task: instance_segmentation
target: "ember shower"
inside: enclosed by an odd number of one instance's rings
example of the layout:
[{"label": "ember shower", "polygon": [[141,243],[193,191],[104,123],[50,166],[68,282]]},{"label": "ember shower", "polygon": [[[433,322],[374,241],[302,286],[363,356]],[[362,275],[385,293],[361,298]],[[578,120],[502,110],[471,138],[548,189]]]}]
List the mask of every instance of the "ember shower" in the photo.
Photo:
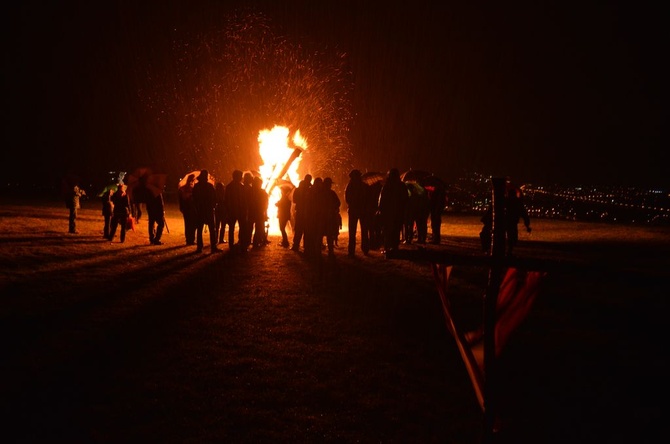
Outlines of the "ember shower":
[{"label": "ember shower", "polygon": [[232,169],[255,170],[263,163],[259,153],[258,139],[259,131],[279,125],[288,127],[291,132],[299,131],[309,140],[310,150],[304,154],[301,164],[302,171],[318,175],[343,175],[349,170],[351,159],[351,149],[348,134],[351,120],[350,97],[353,86],[345,54],[330,48],[314,48],[280,35],[273,28],[271,20],[261,13],[237,13],[225,16],[220,28],[210,32],[182,37],[173,43],[170,59],[162,68],[152,66],[149,72],[148,86],[143,95],[147,107],[169,132],[173,130],[178,154],[174,162],[183,171],[199,168],[208,168],[226,182]]}]

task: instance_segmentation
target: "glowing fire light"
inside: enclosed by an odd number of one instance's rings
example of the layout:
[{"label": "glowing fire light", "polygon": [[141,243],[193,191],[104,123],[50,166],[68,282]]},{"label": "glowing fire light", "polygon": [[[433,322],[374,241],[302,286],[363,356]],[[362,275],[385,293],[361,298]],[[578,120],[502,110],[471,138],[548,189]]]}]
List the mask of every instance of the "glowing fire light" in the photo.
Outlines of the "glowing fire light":
[{"label": "glowing fire light", "polygon": [[287,180],[296,186],[299,182],[299,176],[297,170],[300,164],[300,153],[308,148],[307,142],[298,129],[291,140],[288,127],[276,126],[271,130],[261,130],[258,137],[259,147],[259,153],[264,163],[259,169],[265,189],[269,194],[268,214],[271,234],[279,234],[275,203],[281,198],[281,188],[277,186],[278,181]]}]

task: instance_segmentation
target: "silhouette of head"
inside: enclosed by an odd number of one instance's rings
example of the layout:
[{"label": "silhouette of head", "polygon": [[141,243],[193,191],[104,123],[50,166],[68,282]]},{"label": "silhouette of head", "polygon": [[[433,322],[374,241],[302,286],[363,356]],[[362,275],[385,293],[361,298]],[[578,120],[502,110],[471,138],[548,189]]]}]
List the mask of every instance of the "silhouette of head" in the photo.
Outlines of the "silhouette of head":
[{"label": "silhouette of head", "polygon": [[206,169],[202,169],[200,173],[197,180],[201,182],[205,182],[208,180],[209,174],[207,170]]},{"label": "silhouette of head", "polygon": [[232,174],[232,177],[235,182],[239,182],[242,180],[243,176],[243,172],[240,170],[234,170]]},{"label": "silhouette of head", "polygon": [[359,178],[362,176],[361,171],[357,169],[353,169],[349,174],[349,177],[352,179]]},{"label": "silhouette of head", "polygon": [[397,168],[391,168],[388,173],[388,179],[393,181],[400,180],[400,176],[399,171]]}]

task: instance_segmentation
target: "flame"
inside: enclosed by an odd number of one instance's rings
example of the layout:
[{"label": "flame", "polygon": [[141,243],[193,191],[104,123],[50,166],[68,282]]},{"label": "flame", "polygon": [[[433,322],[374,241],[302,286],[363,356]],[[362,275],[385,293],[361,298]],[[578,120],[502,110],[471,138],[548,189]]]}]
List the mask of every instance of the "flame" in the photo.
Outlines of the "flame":
[{"label": "flame", "polygon": [[270,233],[279,234],[276,206],[276,202],[281,198],[281,188],[273,186],[277,180],[290,180],[296,187],[299,182],[298,168],[301,160],[300,156],[294,159],[282,177],[279,176],[296,149],[307,150],[307,140],[301,135],[298,129],[291,140],[288,127],[275,125],[271,130],[261,130],[258,137],[259,147],[259,153],[264,163],[260,166],[259,171],[263,180],[263,185],[266,191],[270,191],[268,210]]}]

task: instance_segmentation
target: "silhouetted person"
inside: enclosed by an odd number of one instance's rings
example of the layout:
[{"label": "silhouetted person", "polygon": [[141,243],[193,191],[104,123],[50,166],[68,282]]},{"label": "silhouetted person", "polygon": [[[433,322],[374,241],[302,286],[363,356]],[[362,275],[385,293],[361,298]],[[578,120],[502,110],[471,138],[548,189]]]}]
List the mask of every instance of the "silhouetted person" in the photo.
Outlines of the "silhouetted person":
[{"label": "silhouetted person", "polygon": [[117,190],[112,196],[113,208],[113,215],[110,227],[110,232],[108,240],[112,241],[114,237],[118,226],[120,226],[120,241],[122,244],[125,240],[128,218],[131,216],[130,199],[126,192],[127,186],[124,184],[119,184]]},{"label": "silhouetted person", "polygon": [[506,253],[508,256],[512,256],[513,250],[518,242],[518,224],[522,219],[528,233],[532,231],[530,224],[530,220],[527,211],[523,202],[521,190],[511,187],[508,191],[505,203],[505,227],[507,244],[506,247]]},{"label": "silhouetted person", "polygon": [[403,225],[405,210],[408,197],[408,193],[405,185],[400,178],[399,172],[397,168],[391,168],[388,173],[386,180],[380,192],[378,208],[383,231],[384,246],[385,254],[397,250],[400,240],[400,236]]},{"label": "silhouetted person", "polygon": [[196,227],[196,219],[195,210],[192,197],[193,189],[195,182],[195,174],[189,174],[185,184],[178,189],[179,210],[182,214],[184,222],[184,229],[186,245],[195,245]]},{"label": "silhouetted person", "polygon": [[304,241],[304,251],[306,255],[314,258],[320,256],[323,245],[322,240],[324,234],[321,221],[322,217],[319,204],[323,201],[320,200],[324,180],[320,177],[316,177],[312,185],[306,192],[305,210]]},{"label": "silhouetted person", "polygon": [[218,241],[219,244],[226,243],[225,236],[225,228],[227,224],[227,215],[225,197],[225,185],[221,182],[216,182],[216,198],[215,219],[215,223]]},{"label": "silhouetted person", "polygon": [[[501,219],[503,222],[503,228],[505,231],[505,255],[512,256],[514,248],[518,242],[518,224],[522,219],[528,233],[532,231],[530,224],[530,220],[523,202],[521,191],[513,187],[509,187],[506,194],[503,207],[504,214]],[[489,206],[481,219],[483,225],[480,234],[480,238],[483,252],[489,254],[491,250],[491,246],[493,225],[493,214],[492,205]]]},{"label": "silhouetted person", "polygon": [[291,210],[292,202],[289,197],[291,190],[286,187],[281,189],[281,197],[277,203],[276,201],[278,223],[282,238],[281,247],[289,247],[290,244],[286,230],[286,227],[291,217]]},{"label": "silhouetted person", "polygon": [[381,189],[383,184],[379,182],[370,186],[367,193],[366,202],[365,214],[368,221],[368,236],[370,249],[377,250],[383,245],[383,239],[381,217],[378,213],[378,205]]},{"label": "silhouetted person", "polygon": [[66,206],[69,211],[69,216],[68,220],[69,224],[69,234],[78,234],[78,231],[76,229],[76,222],[78,211],[81,207],[80,202],[81,197],[86,195],[85,191],[75,184],[68,190],[65,200]]},{"label": "silhouetted person", "polygon": [[225,194],[228,229],[228,244],[231,249],[235,248],[235,234],[237,225],[237,247],[243,244],[242,239],[243,228],[246,222],[247,216],[247,202],[244,193],[243,176],[243,172],[239,170],[234,170],[232,174],[232,180],[226,185]]},{"label": "silhouetted person", "polygon": [[357,230],[360,223],[361,249],[364,255],[368,255],[370,247],[369,236],[370,213],[368,210],[369,193],[371,192],[370,187],[361,180],[362,175],[359,169],[354,169],[349,174],[350,179],[345,189],[345,201],[348,207],[348,255],[353,257],[355,254]]},{"label": "silhouetted person", "polygon": [[[320,233],[326,236],[326,243],[329,257],[333,257],[335,241],[339,233],[340,217],[340,210],[341,202],[336,192],[332,188],[333,181],[330,177],[326,177],[323,181],[323,183],[320,195],[317,199],[317,204],[320,208],[319,221],[319,225],[322,227]],[[317,244],[321,245],[323,241],[319,240]]]},{"label": "silhouetted person", "polygon": [[409,195],[406,206],[405,215],[405,242],[410,245],[413,241],[415,227],[417,234],[417,242],[425,245],[427,236],[427,222],[430,210],[430,202],[426,190],[418,184],[406,183],[406,185]]},{"label": "silhouetted person", "polygon": [[491,249],[492,236],[493,222],[493,218],[492,205],[489,205],[487,209],[480,219],[482,223],[482,228],[479,234],[482,250],[485,253],[489,253]]},{"label": "silhouetted person", "polygon": [[161,239],[165,226],[165,209],[163,196],[162,193],[155,196],[151,195],[146,202],[146,208],[148,216],[148,231],[150,244],[155,245],[162,245]]},{"label": "silhouetted person", "polygon": [[111,221],[113,214],[113,208],[112,197],[114,193],[114,189],[108,189],[103,193],[101,197],[102,211],[102,215],[104,220],[103,237],[106,239],[108,239],[110,232],[110,227]]},{"label": "silhouetted person", "polygon": [[431,241],[432,244],[440,244],[441,240],[441,231],[442,215],[447,201],[446,190],[440,185],[432,187],[427,187],[430,204],[430,212],[431,232],[432,236]]},{"label": "silhouetted person", "polygon": [[299,183],[298,187],[293,192],[292,199],[294,207],[295,217],[295,223],[292,250],[295,251],[299,251],[300,245],[304,240],[305,226],[307,222],[307,207],[310,205],[307,203],[309,190],[311,187],[312,176],[308,173]]},{"label": "silhouetted person", "polygon": [[252,225],[253,235],[252,242],[254,247],[261,247],[266,245],[267,241],[265,229],[265,223],[268,219],[267,212],[269,197],[267,193],[263,188],[263,180],[259,177],[254,177],[252,183],[251,200],[249,204],[250,209],[249,214],[250,221]]},{"label": "silhouetted person", "polygon": [[207,226],[209,233],[210,249],[212,253],[218,251],[217,244],[215,221],[216,191],[214,185],[208,182],[209,174],[204,168],[200,173],[194,186],[192,195],[196,216],[196,240],[197,252],[202,252],[203,248],[203,231],[205,226]]},{"label": "silhouetted person", "polygon": [[242,194],[245,204],[245,209],[246,213],[242,220],[240,230],[240,251],[245,252],[252,242],[253,230],[254,223],[251,218],[253,191],[252,189],[254,176],[249,172],[245,172],[243,176],[243,182]]}]

